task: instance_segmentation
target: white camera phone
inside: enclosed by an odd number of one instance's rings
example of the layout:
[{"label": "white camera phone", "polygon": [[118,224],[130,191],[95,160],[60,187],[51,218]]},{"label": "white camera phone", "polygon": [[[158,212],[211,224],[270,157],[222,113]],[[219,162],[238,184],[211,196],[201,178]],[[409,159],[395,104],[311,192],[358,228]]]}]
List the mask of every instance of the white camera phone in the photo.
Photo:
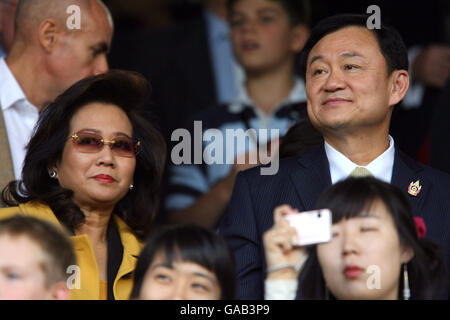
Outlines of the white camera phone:
[{"label": "white camera phone", "polygon": [[331,229],[332,224],[331,211],[328,209],[319,209],[321,210],[316,210],[297,213],[286,215],[285,218],[289,221],[291,226],[295,228],[297,232],[298,240],[294,245],[302,246],[320,243],[329,242],[332,236]]}]

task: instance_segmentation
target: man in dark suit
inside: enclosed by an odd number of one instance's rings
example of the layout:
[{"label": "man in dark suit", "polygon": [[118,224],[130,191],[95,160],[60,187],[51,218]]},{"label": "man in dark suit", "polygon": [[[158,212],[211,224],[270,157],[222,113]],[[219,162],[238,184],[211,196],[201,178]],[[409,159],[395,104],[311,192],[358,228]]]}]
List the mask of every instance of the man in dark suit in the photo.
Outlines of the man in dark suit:
[{"label": "man in dark suit", "polygon": [[[398,150],[389,134],[389,126],[393,107],[402,100],[409,86],[408,61],[406,48],[399,34],[386,26],[371,30],[366,27],[367,16],[341,15],[324,19],[312,31],[311,36],[304,49],[302,60],[305,72],[308,114],[312,123],[324,136],[324,145],[298,158],[290,158],[280,161],[278,174],[271,176],[260,175],[260,168],[250,169],[239,174],[236,181],[228,213],[221,222],[220,233],[225,236],[235,254],[238,278],[238,297],[242,299],[262,299],[264,294],[264,280],[266,272],[262,234],[273,225],[273,209],[279,205],[288,204],[300,211],[313,210],[316,201],[325,188],[342,179],[361,172],[394,184],[407,193],[415,215],[423,218],[427,228],[427,236],[440,244],[444,252],[447,265],[450,265],[450,176],[422,165],[410,159]],[[284,272],[291,272],[288,267]]]}]

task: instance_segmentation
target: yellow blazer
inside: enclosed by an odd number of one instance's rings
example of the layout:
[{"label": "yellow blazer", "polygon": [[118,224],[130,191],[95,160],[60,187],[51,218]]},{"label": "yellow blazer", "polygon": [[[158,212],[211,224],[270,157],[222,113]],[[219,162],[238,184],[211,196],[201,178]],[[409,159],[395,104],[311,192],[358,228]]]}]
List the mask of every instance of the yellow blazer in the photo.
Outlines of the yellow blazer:
[{"label": "yellow blazer", "polygon": [[[100,300],[100,281],[98,268],[91,242],[87,235],[78,235],[71,237],[77,257],[77,264],[80,269],[80,274],[81,282],[80,289],[71,289],[70,299],[75,300]],[[131,231],[124,221],[119,217],[114,215],[124,250],[121,264],[114,282],[113,289],[114,296],[116,300],[128,300],[131,292],[133,284],[133,272],[139,255],[143,245]],[[17,207],[13,207],[0,209],[0,219],[4,219],[12,216],[16,214],[22,214],[31,216],[52,222],[60,226],[61,224],[48,205],[35,202],[28,202],[30,203],[21,204]],[[74,273],[69,273],[68,276],[72,275]]]}]

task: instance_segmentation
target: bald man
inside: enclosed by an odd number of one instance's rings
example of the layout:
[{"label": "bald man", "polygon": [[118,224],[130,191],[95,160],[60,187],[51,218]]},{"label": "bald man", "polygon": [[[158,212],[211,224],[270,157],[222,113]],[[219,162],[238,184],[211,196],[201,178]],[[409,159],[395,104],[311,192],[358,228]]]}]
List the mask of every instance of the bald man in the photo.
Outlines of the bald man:
[{"label": "bald man", "polygon": [[[106,55],[112,39],[113,25],[111,16],[105,5],[99,0],[19,0],[15,17],[15,36],[7,59],[0,58],[0,190],[11,180],[21,178],[22,165],[26,152],[25,147],[31,135],[33,128],[37,121],[39,112],[48,103],[77,81],[88,76],[106,72],[108,68]],[[80,15],[79,28],[73,28],[71,22],[76,21],[75,12],[67,9],[72,5],[78,6]]]}]

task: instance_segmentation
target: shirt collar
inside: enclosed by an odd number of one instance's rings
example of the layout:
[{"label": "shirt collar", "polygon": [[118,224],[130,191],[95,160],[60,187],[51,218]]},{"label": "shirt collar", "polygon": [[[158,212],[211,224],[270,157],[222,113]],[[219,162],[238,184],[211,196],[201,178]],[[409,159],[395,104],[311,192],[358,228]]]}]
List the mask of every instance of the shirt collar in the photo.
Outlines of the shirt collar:
[{"label": "shirt collar", "polygon": [[225,21],[209,9],[205,9],[205,17],[208,25],[209,35],[210,40],[214,41],[226,39],[229,37],[230,29],[226,21]]},{"label": "shirt collar", "polygon": [[25,94],[19,84],[10,70],[4,58],[0,58],[0,103],[4,111],[9,108],[19,101],[26,100]]},{"label": "shirt collar", "polygon": [[366,166],[360,166],[354,163],[330,145],[325,140],[325,151],[329,162],[331,179],[333,184],[348,177],[353,170],[357,167],[362,167],[368,169],[372,174],[376,178],[388,183],[392,182],[391,181],[394,161],[395,149],[393,138],[389,134],[389,140],[390,144],[388,149]]},{"label": "shirt collar", "polygon": [[[256,105],[251,99],[248,95],[244,82],[242,82],[238,87],[238,91],[237,95],[233,101],[229,106],[229,112],[234,113],[239,113],[243,111],[247,107],[251,107],[257,114],[260,110]],[[288,97],[279,104],[272,112],[273,115],[280,109],[284,106],[306,101],[305,84],[303,79],[296,77],[294,86],[290,93]]]}]

